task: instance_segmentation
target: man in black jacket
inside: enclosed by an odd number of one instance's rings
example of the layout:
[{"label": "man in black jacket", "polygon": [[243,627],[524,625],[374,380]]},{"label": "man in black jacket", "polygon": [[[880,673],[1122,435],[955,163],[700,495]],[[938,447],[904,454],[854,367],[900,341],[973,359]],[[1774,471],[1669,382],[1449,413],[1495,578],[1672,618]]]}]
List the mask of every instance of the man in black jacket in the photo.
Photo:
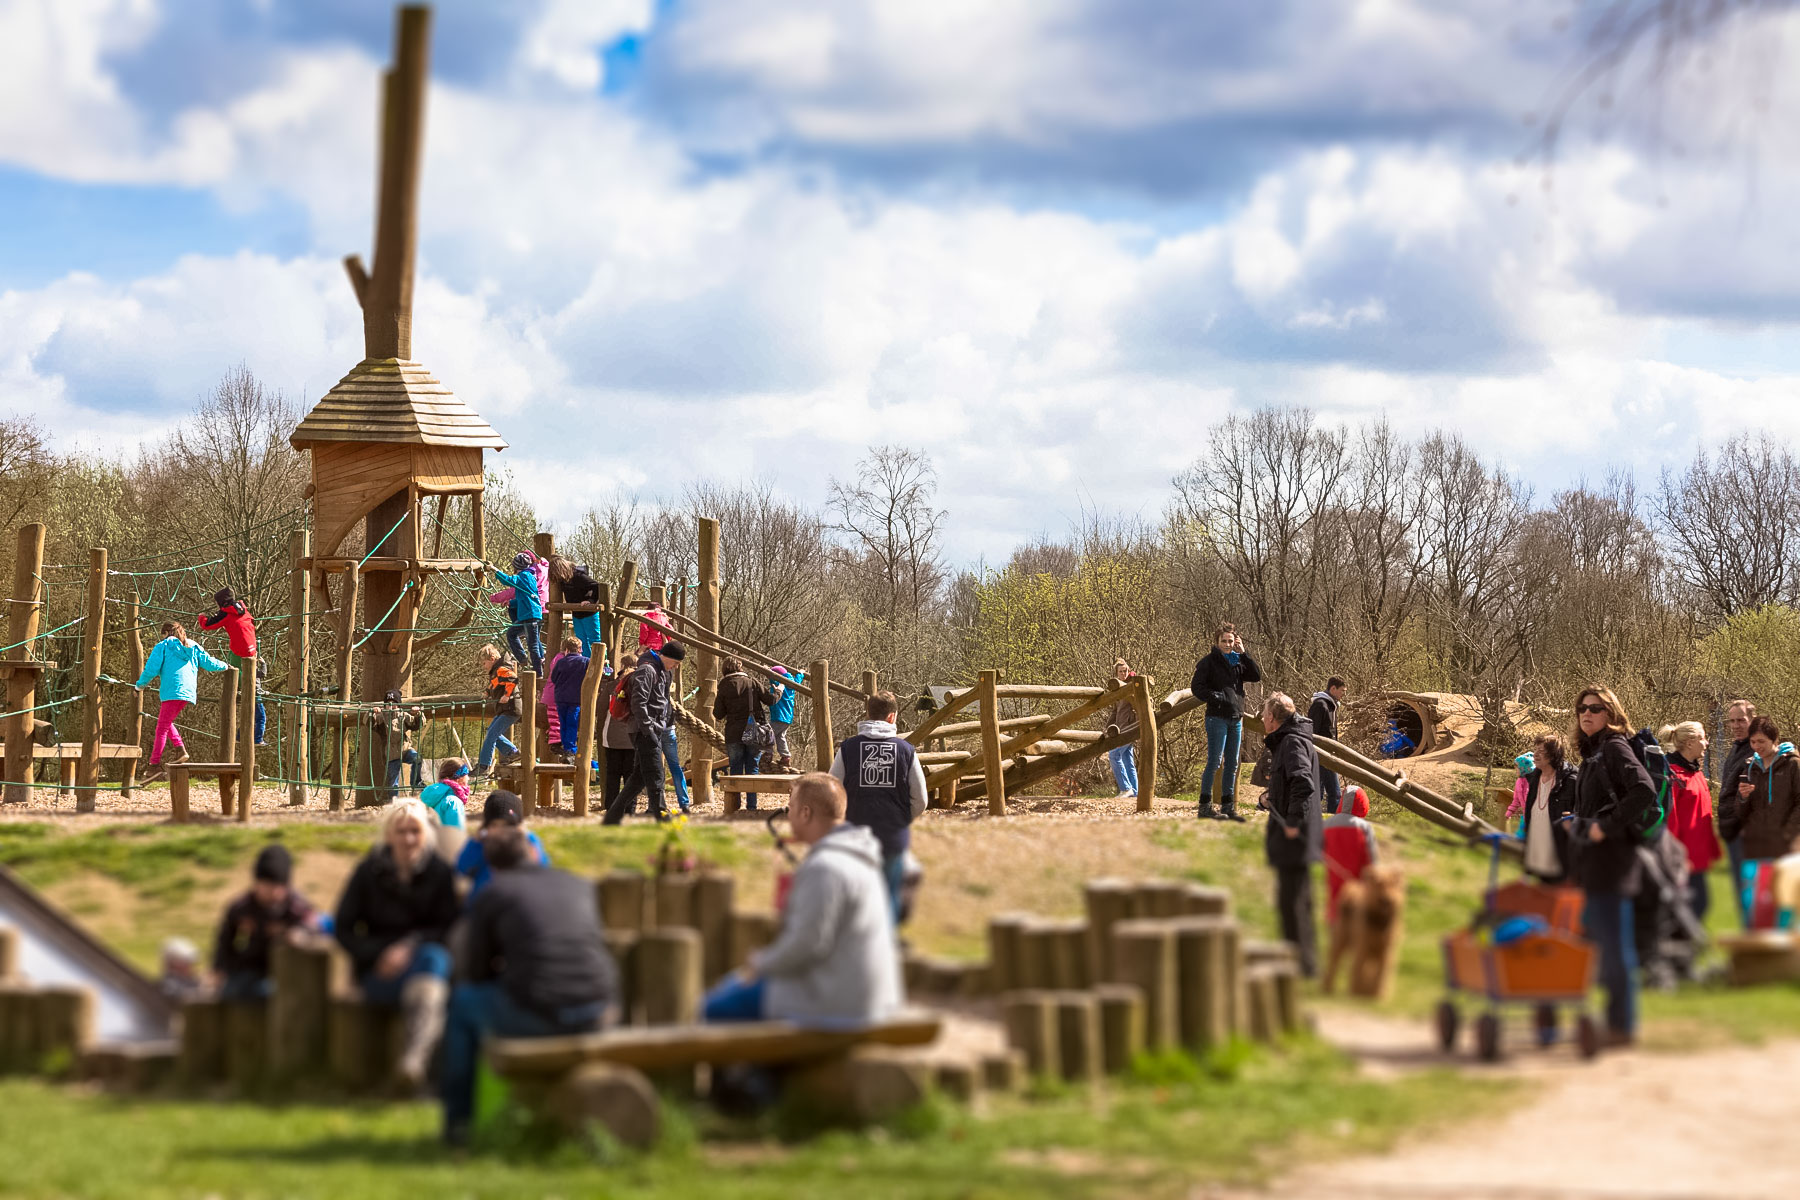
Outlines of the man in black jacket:
[{"label": "man in black jacket", "polygon": [[[1731,740],[1731,745],[1722,762],[1717,795],[1722,799],[1736,796],[1738,783],[1745,777],[1753,752],[1748,736],[1750,723],[1756,715],[1756,707],[1751,701],[1739,699],[1731,703],[1726,712],[1726,730]],[[1749,915],[1745,907],[1743,890],[1739,883],[1742,877],[1743,850],[1741,838],[1725,839],[1731,871],[1731,892],[1736,898],[1742,927],[1748,929]],[[1715,813],[1722,812],[1722,806],[1716,806]]]},{"label": "man in black jacket", "polygon": [[1318,757],[1312,741],[1311,721],[1297,715],[1294,703],[1285,693],[1275,692],[1266,701],[1262,715],[1270,757],[1266,802],[1270,814],[1265,833],[1266,858],[1276,876],[1276,902],[1283,938],[1296,946],[1301,974],[1310,979],[1316,971],[1316,946],[1310,866],[1322,858],[1322,826],[1318,798]]},{"label": "man in black jacket", "polygon": [[630,715],[627,723],[637,769],[606,811],[603,824],[620,824],[626,814],[633,810],[640,790],[649,794],[649,815],[659,823],[668,820],[664,797],[664,738],[674,719],[670,695],[670,664],[685,661],[685,650],[680,643],[668,642],[659,650],[643,650],[625,685],[626,700]]},{"label": "man in black jacket", "polygon": [[[1235,802],[1244,705],[1244,683],[1262,680],[1259,668],[1246,651],[1232,624],[1224,623],[1215,634],[1214,648],[1197,663],[1190,686],[1193,696],[1206,703],[1205,728],[1208,746],[1197,816],[1202,819],[1244,820],[1237,814]],[[1212,800],[1214,774],[1220,774],[1220,809],[1215,813]]]},{"label": "man in black jacket", "polygon": [[523,1038],[563,1036],[593,1031],[617,1013],[618,973],[604,942],[593,883],[563,871],[537,865],[520,827],[503,825],[487,833],[486,859],[495,876],[469,908],[467,931],[467,982],[455,988],[449,1007],[444,1045],[444,1137],[452,1145],[466,1142],[472,1114],[476,1064],[485,1037]]},{"label": "man in black jacket", "polygon": [[[1324,690],[1314,694],[1308,714],[1315,738],[1321,737],[1338,740],[1338,710],[1346,690],[1345,680],[1334,675],[1328,681]],[[1334,815],[1338,813],[1340,805],[1340,782],[1337,775],[1320,767],[1320,781],[1324,813]]]}]

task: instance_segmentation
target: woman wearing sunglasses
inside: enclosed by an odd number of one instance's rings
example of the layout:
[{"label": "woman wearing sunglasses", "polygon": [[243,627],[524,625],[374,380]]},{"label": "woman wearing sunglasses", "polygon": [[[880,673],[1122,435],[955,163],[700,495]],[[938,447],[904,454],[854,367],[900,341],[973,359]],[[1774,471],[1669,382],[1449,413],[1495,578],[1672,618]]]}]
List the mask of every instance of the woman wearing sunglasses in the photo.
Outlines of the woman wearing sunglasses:
[{"label": "woman wearing sunglasses", "polygon": [[1582,760],[1570,828],[1575,878],[1584,890],[1586,934],[1600,954],[1599,978],[1607,993],[1607,1045],[1629,1045],[1634,1039],[1637,1014],[1637,968],[1633,921],[1633,902],[1641,882],[1636,848],[1637,836],[1656,805],[1656,789],[1629,742],[1629,719],[1614,693],[1606,687],[1592,686],[1582,691],[1575,704],[1576,740]]}]

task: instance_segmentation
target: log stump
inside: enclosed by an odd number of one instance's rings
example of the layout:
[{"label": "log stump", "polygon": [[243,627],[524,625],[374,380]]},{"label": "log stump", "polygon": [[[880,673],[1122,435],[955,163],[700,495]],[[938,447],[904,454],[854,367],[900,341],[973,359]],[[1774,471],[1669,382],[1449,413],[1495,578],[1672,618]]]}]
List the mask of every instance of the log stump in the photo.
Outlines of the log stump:
[{"label": "log stump", "polygon": [[1183,890],[1183,901],[1184,915],[1195,916],[1227,917],[1232,915],[1232,897],[1228,889],[1189,883]]},{"label": "log stump", "polygon": [[1178,994],[1177,989],[1178,958],[1175,927],[1168,922],[1148,920],[1118,922],[1113,929],[1115,966],[1120,982],[1136,987],[1145,1000],[1145,1045],[1148,1050],[1161,1051],[1174,1048],[1179,1042]]},{"label": "log stump", "polygon": [[650,909],[651,890],[648,877],[641,873],[629,871],[612,871],[601,877],[596,886],[602,924],[607,929],[637,933],[652,925]]},{"label": "log stump", "polygon": [[1116,982],[1112,943],[1112,929],[1117,923],[1138,916],[1136,887],[1131,882],[1117,879],[1097,879],[1088,882],[1083,891],[1087,916],[1090,967],[1095,981]]},{"label": "log stump", "polygon": [[638,1070],[594,1061],[577,1067],[550,1089],[545,1108],[567,1132],[579,1134],[597,1125],[623,1145],[640,1149],[654,1145],[662,1130],[660,1101],[649,1079]]},{"label": "log stump", "polygon": [[776,914],[767,912],[748,912],[738,911],[731,915],[728,967],[734,969],[746,965],[752,953],[772,943],[779,933],[779,919]]},{"label": "log stump", "polygon": [[1089,956],[1089,934],[1086,922],[1081,920],[1043,922],[1049,955],[1049,973],[1048,986],[1062,990],[1083,990],[1095,983]]},{"label": "log stump", "polygon": [[1026,1062],[1022,1052],[1010,1048],[1004,1051],[985,1054],[980,1059],[981,1082],[983,1090],[993,1093],[1009,1093],[1015,1091],[1021,1086],[1026,1074]]},{"label": "log stump", "polygon": [[1034,1076],[1059,1077],[1061,1073],[1059,1017],[1054,994],[1038,990],[1024,990],[1005,993],[1001,1003],[1009,1047],[1023,1054],[1026,1068]]},{"label": "log stump", "polygon": [[658,876],[655,882],[655,929],[695,928],[694,898],[697,876],[683,873]]},{"label": "log stump", "polygon": [[858,1126],[885,1121],[922,1102],[927,1094],[928,1072],[924,1063],[881,1047],[863,1046],[837,1057],[802,1066],[788,1075],[786,1091],[825,1123]]},{"label": "log stump", "polygon": [[735,896],[735,880],[729,873],[708,870],[698,876],[694,890],[693,908],[694,924],[702,935],[703,977],[707,985],[717,982],[732,968],[730,963],[733,909]]},{"label": "log stump", "polygon": [[1179,880],[1142,880],[1136,885],[1138,917],[1151,919],[1179,917],[1184,914],[1186,884]]},{"label": "log stump", "polygon": [[37,1036],[36,1031],[37,1013],[35,988],[22,981],[0,982],[0,1072],[25,1072],[35,1069]]},{"label": "log stump", "polygon": [[1104,1055],[1098,998],[1093,992],[1077,991],[1054,992],[1057,1021],[1060,1076],[1067,1081],[1085,1083],[1097,1082],[1102,1075]]},{"label": "log stump", "polygon": [[1101,1028],[1102,1067],[1107,1075],[1120,1075],[1128,1072],[1145,1047],[1145,1020],[1143,995],[1139,989],[1132,985],[1108,984],[1096,988]]},{"label": "log stump", "polygon": [[323,1073],[328,1062],[328,1031],[331,997],[333,954],[328,944],[295,945],[282,941],[272,947],[270,963],[274,990],[268,1008],[267,1066],[272,1078],[284,1081]]},{"label": "log stump", "polygon": [[637,949],[637,1018],[644,1024],[657,1025],[694,1023],[698,1020],[702,995],[703,948],[699,931],[691,928],[665,928],[648,931],[640,938]]},{"label": "log stump", "polygon": [[1031,919],[1028,915],[1012,913],[991,916],[988,926],[989,956],[992,991],[1001,994],[1018,989],[1023,986],[1020,970],[1020,945],[1022,929]]},{"label": "log stump", "polygon": [[385,1086],[392,1077],[398,1056],[401,1032],[398,1010],[367,1005],[359,996],[343,996],[332,999],[328,1024],[328,1051],[333,1079],[351,1093],[363,1093]]},{"label": "log stump", "polygon": [[233,1002],[224,1005],[226,1075],[233,1087],[241,1094],[251,1094],[260,1090],[266,1077],[270,1020],[269,1004],[263,1002]]},{"label": "log stump", "polygon": [[602,935],[608,951],[615,963],[618,973],[619,1024],[631,1024],[636,999],[637,949],[641,936],[638,931],[610,928],[603,928]]},{"label": "log stump", "polygon": [[1276,976],[1279,969],[1265,963],[1246,968],[1245,974],[1248,1014],[1249,1036],[1258,1042],[1273,1043],[1280,1033],[1279,1001],[1277,993]]},{"label": "log stump", "polygon": [[226,1038],[224,1006],[218,1000],[189,1000],[182,1008],[182,1023],[177,1072],[184,1084],[193,1087],[202,1087],[222,1082],[226,1073]]},{"label": "log stump", "polygon": [[1199,1054],[1225,1044],[1233,1034],[1231,989],[1235,986],[1235,975],[1228,956],[1230,948],[1226,934],[1235,923],[1220,917],[1189,917],[1178,923],[1177,945],[1180,1006],[1179,1029],[1182,1044]]},{"label": "log stump", "polygon": [[17,931],[10,927],[0,927],[0,981],[12,980],[17,973],[18,943]]},{"label": "log stump", "polygon": [[85,987],[53,985],[41,988],[36,995],[35,1049],[38,1063],[53,1060],[71,1073],[78,1065],[81,1055],[93,1043],[97,1004],[93,990]]},{"label": "log stump", "polygon": [[971,1061],[938,1062],[933,1069],[933,1083],[937,1091],[950,1098],[966,1105],[974,1102],[981,1090],[982,1072],[979,1064]]}]

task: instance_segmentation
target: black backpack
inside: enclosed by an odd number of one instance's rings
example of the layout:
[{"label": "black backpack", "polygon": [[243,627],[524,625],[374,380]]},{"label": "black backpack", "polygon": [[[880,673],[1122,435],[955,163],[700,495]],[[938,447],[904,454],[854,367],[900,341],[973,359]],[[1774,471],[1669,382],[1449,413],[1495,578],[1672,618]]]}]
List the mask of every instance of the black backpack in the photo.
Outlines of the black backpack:
[{"label": "black backpack", "polygon": [[1667,756],[1651,729],[1644,727],[1626,741],[1645,769],[1656,791],[1654,807],[1631,832],[1642,845],[1656,842],[1666,828],[1670,796],[1674,781]]}]

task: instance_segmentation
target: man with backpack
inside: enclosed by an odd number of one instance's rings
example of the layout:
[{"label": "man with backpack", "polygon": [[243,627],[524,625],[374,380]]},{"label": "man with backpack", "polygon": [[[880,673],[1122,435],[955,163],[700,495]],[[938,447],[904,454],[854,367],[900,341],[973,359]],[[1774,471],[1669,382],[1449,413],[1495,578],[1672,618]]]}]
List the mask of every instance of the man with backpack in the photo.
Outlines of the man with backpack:
[{"label": "man with backpack", "polygon": [[668,820],[664,798],[664,762],[662,741],[664,730],[672,724],[673,714],[669,694],[670,663],[685,661],[685,651],[680,643],[668,642],[658,651],[642,650],[636,666],[626,678],[626,718],[637,770],[608,808],[603,823],[616,826],[634,806],[640,790],[649,794],[649,815],[659,823]]},{"label": "man with backpack", "polygon": [[910,843],[910,825],[927,807],[926,778],[913,746],[897,734],[895,723],[898,707],[894,694],[885,690],[869,698],[857,734],[841,742],[828,773],[842,782],[848,797],[845,820],[850,824],[866,827],[875,835],[882,852],[884,875],[896,926],[900,923],[906,858]]}]

